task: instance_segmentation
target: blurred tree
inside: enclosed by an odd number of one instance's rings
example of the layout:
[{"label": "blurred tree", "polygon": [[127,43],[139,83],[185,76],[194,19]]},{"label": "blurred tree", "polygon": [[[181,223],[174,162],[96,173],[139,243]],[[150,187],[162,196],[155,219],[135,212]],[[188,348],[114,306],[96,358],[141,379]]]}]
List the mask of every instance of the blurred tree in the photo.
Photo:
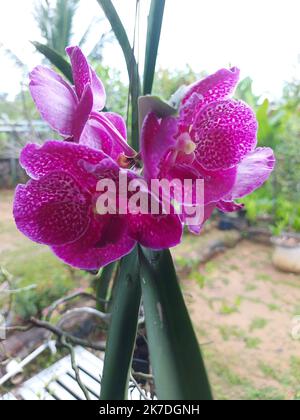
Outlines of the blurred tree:
[{"label": "blurred tree", "polygon": [[79,4],[79,0],[56,0],[54,4],[49,0],[43,0],[36,3],[34,16],[40,29],[41,33],[47,44],[47,45],[61,54],[64,55],[66,46],[70,45],[73,33],[73,25],[75,14]]},{"label": "blurred tree", "polygon": [[253,80],[249,77],[247,77],[240,82],[236,90],[235,94],[235,98],[242,100],[255,109],[257,108],[260,97],[255,95],[253,91]]},{"label": "blurred tree", "polygon": [[[66,47],[72,44],[74,24],[75,17],[80,1],[81,0],[40,0],[36,2],[34,16],[46,45],[60,54],[64,56]],[[102,62],[103,45],[113,39],[112,32],[107,33],[100,33],[89,57],[91,59],[96,59]],[[90,38],[92,31],[95,27],[99,28],[99,23],[105,18],[103,17],[93,19],[77,44],[83,48]]]},{"label": "blurred tree", "polygon": [[168,101],[174,93],[183,86],[187,86],[193,83],[202,76],[194,72],[190,66],[188,66],[183,70],[177,70],[171,71],[168,69],[159,69],[156,73],[156,75],[153,90],[153,94],[161,97]]}]

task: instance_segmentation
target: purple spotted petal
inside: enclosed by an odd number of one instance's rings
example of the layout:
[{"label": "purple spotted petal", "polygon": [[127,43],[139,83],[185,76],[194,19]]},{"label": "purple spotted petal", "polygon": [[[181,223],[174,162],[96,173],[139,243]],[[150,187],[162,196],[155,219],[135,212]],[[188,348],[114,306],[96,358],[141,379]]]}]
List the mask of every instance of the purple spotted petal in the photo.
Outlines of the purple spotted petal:
[{"label": "purple spotted petal", "polygon": [[105,88],[102,82],[98,77],[95,71],[91,68],[91,75],[92,73],[91,84],[93,93],[94,101],[94,105],[93,109],[96,111],[102,111],[105,106],[106,102],[106,93]]},{"label": "purple spotted petal", "polygon": [[115,113],[110,112],[106,112],[104,115],[108,118],[115,127],[117,129],[124,139],[127,139],[127,129],[125,121],[121,116]]},{"label": "purple spotted petal", "polygon": [[52,248],[55,254],[66,263],[77,268],[87,270],[96,270],[112,262],[117,260],[131,252],[136,244],[136,242],[128,236],[126,224],[121,234],[116,231],[111,238],[109,233],[110,229],[116,221],[107,219],[103,217],[94,218],[94,219],[86,233],[76,242],[69,245]]},{"label": "purple spotted petal", "polygon": [[226,213],[230,213],[239,211],[243,209],[244,207],[244,205],[233,201],[229,202],[225,201],[219,201],[221,202],[217,203],[217,207],[221,212]]},{"label": "purple spotted petal", "polygon": [[[123,141],[118,137],[122,134],[118,131],[118,127],[121,129],[120,122],[118,122],[118,126],[113,126],[113,129],[108,130],[106,125],[104,127],[102,120],[98,118],[97,119],[92,117],[87,123],[83,132],[80,139],[80,144],[93,148],[97,150],[101,150],[115,160],[123,153],[127,153],[129,149],[131,149],[128,145],[124,147],[125,142],[125,138],[122,137]],[[111,119],[108,119],[109,124]]]},{"label": "purple spotted petal", "polygon": [[17,227],[24,234],[33,241],[47,245],[58,245],[70,243],[75,241],[82,236],[87,229],[90,221],[89,214],[89,197],[69,174],[62,172],[54,172],[37,181],[31,181],[25,186],[19,186],[17,189],[14,204],[14,216]]},{"label": "purple spotted petal", "polygon": [[91,187],[95,188],[96,180],[92,174],[88,174],[84,168],[84,163],[86,162],[96,165],[100,163],[103,159],[107,159],[107,157],[103,152],[94,150],[84,146],[66,142],[52,141],[48,141],[41,147],[34,144],[28,144],[21,153],[20,162],[22,166],[27,172],[30,177],[34,179],[39,179],[55,171],[59,170],[70,173],[84,188]]},{"label": "purple spotted petal", "polygon": [[173,181],[177,179],[180,180],[183,186],[185,180],[192,180],[194,185],[193,190],[193,203],[195,204],[197,200],[195,199],[196,193],[196,180],[199,179],[204,181],[204,205],[217,202],[220,200],[230,192],[235,184],[237,169],[233,168],[223,171],[207,171],[196,162],[194,162],[191,166],[183,165],[177,165],[168,170],[167,174],[165,174],[165,178]]},{"label": "purple spotted petal", "polygon": [[32,71],[30,75],[30,91],[34,101],[43,119],[56,131],[65,136],[71,136],[73,133],[73,128],[74,116],[78,103],[76,95],[72,88],[57,74],[51,70],[45,67],[39,66]]},{"label": "purple spotted petal", "polygon": [[87,84],[85,88],[79,104],[76,111],[74,116],[73,137],[75,142],[79,142],[82,134],[85,128],[91,112],[93,107],[93,95],[90,84]]},{"label": "purple spotted petal", "polygon": [[140,214],[136,215],[128,215],[130,230],[130,235],[143,246],[146,247],[157,250],[174,247],[180,243],[182,238],[183,230],[182,224],[179,218],[176,214],[166,215],[145,215]]},{"label": "purple spotted petal", "polygon": [[244,160],[238,165],[236,182],[232,191],[229,195],[226,196],[226,200],[229,201],[236,199],[242,198],[259,188],[265,183],[270,176],[275,166],[276,162],[273,150],[269,148],[257,148],[255,151],[246,156]]},{"label": "purple spotted petal", "polygon": [[176,145],[175,137],[174,137],[177,131],[177,121],[174,117],[169,117],[159,120],[154,113],[150,113],[145,119],[142,131],[141,142],[142,157],[144,162],[144,175],[147,180],[158,178],[159,173],[161,169],[160,165],[169,150]]},{"label": "purple spotted petal", "polygon": [[92,119],[89,119],[81,135],[80,140],[80,144],[93,149],[100,150],[106,154],[110,156],[114,155],[112,151],[113,143],[111,136],[107,133],[105,129],[96,121]]},{"label": "purple spotted petal", "polygon": [[113,142],[113,147],[117,150],[121,150],[126,156],[131,157],[135,157],[136,153],[127,142],[127,139],[123,137],[121,133],[111,120],[111,117],[107,116],[106,113],[99,113],[93,112],[91,115],[91,120],[93,120],[95,125],[97,123],[101,128],[105,130],[105,132],[109,135]]},{"label": "purple spotted petal", "polygon": [[69,56],[71,61],[73,77],[76,91],[78,98],[81,98],[87,84],[91,84],[91,74],[90,67],[84,55],[79,47],[69,47],[65,50]]},{"label": "purple spotted petal", "polygon": [[183,126],[188,127],[192,125],[196,116],[203,107],[210,103],[226,99],[232,95],[239,80],[240,73],[239,69],[235,68],[229,69],[231,70],[223,69],[219,70],[218,72],[191,86],[183,100],[180,110],[180,125]]},{"label": "purple spotted petal", "polygon": [[95,111],[99,111],[103,109],[105,105],[106,100],[106,96],[104,87],[101,81],[97,76],[95,72],[90,67],[88,63],[86,58],[79,47],[68,47],[66,51],[70,58],[72,66],[72,69],[75,86],[78,97],[81,98],[83,94],[87,84],[90,84],[92,89],[93,95],[93,108]]},{"label": "purple spotted petal", "polygon": [[212,215],[214,211],[216,208],[216,203],[212,203],[210,204],[205,206],[204,209],[204,219],[202,223],[197,225],[188,225],[188,228],[190,232],[196,235],[200,235],[203,229],[204,225],[209,219]]},{"label": "purple spotted petal", "polygon": [[240,163],[245,157],[249,153],[253,151],[257,143],[257,122],[255,114],[249,106],[240,101],[226,100],[207,105],[198,115],[193,126],[192,137],[197,144],[196,157],[199,163],[207,170],[213,170],[228,169]]}]

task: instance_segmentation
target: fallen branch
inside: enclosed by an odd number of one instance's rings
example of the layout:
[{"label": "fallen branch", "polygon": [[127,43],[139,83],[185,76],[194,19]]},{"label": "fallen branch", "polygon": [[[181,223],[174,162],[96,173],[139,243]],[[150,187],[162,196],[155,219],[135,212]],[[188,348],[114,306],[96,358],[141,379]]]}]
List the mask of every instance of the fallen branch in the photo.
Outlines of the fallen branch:
[{"label": "fallen branch", "polygon": [[47,330],[58,337],[60,340],[63,338],[67,339],[69,341],[74,345],[76,345],[91,349],[98,351],[105,351],[105,345],[99,345],[90,343],[89,341],[78,338],[72,335],[53,325],[46,321],[41,321],[37,319],[31,317],[30,321],[33,325],[39,328],[42,328]]},{"label": "fallen branch", "polygon": [[69,343],[67,341],[65,336],[63,336],[60,341],[63,347],[64,347],[69,350],[71,358],[71,364],[74,371],[76,377],[76,381],[81,389],[85,396],[86,400],[91,400],[89,393],[85,386],[81,380],[79,369],[76,363],[75,354],[73,346]]}]

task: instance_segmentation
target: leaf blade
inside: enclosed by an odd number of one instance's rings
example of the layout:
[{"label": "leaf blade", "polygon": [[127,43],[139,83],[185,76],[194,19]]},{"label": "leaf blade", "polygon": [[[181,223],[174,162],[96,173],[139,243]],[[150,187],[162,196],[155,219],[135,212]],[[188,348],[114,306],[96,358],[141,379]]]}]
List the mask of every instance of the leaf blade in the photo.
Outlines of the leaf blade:
[{"label": "leaf blade", "polygon": [[106,312],[107,305],[106,305],[110,283],[116,266],[116,262],[113,262],[107,266],[103,268],[103,269],[100,276],[97,280],[96,289],[97,305],[97,309],[102,312]]},{"label": "leaf blade", "polygon": [[143,93],[145,95],[151,94],[153,86],[155,70],[156,66],[158,50],[159,46],[162,27],[165,5],[165,0],[152,0],[150,10],[148,21],[148,25],[147,40],[145,58],[144,80]]},{"label": "leaf blade", "polygon": [[163,400],[212,400],[212,395],[200,349],[183,298],[178,282],[170,251],[156,252],[142,249],[140,253],[142,292],[146,321],[151,362],[152,363],[158,397]]},{"label": "leaf blade", "polygon": [[45,45],[38,42],[32,42],[32,43],[38,51],[46,57],[51,63],[52,64],[59,69],[68,80],[73,84],[73,79],[72,70],[71,66],[64,57],[53,49]]},{"label": "leaf blade", "polygon": [[103,375],[101,386],[101,393],[100,400],[126,400],[128,392],[129,374],[131,367],[133,353],[135,345],[141,296],[141,288],[139,278],[139,268],[137,247],[133,252],[122,260],[116,293],[114,300],[111,324],[109,330],[109,334],[106,351]]}]

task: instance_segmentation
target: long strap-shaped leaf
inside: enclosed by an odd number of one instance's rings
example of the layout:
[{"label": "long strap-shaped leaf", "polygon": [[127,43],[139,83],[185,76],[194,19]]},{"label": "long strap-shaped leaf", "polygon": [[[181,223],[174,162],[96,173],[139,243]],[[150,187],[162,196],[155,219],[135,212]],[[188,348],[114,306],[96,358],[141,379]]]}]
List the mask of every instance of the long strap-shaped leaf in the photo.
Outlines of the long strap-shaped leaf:
[{"label": "long strap-shaped leaf", "polygon": [[152,0],[148,22],[148,27],[147,40],[145,60],[144,79],[144,84],[143,91],[144,95],[151,94],[153,85],[157,58],[158,50],[160,39],[163,20],[165,4],[165,0]]},{"label": "long strap-shaped leaf", "polygon": [[102,312],[105,312],[107,307],[106,302],[108,297],[108,293],[111,280],[116,266],[116,262],[113,262],[107,266],[103,268],[103,269],[100,276],[97,280],[96,292],[97,300],[97,309]]},{"label": "long strap-shaped leaf", "polygon": [[101,400],[127,400],[129,376],[135,344],[137,329],[139,311],[141,299],[141,289],[139,275],[138,253],[136,248],[130,255],[124,258],[122,262],[113,306],[112,317],[107,344],[103,376],[101,386]]},{"label": "long strap-shaped leaf", "polygon": [[183,298],[178,281],[170,252],[166,251],[158,252],[140,249],[140,256],[142,291],[151,361],[153,368],[158,398],[162,400],[212,400],[212,395],[199,346]]},{"label": "long strap-shaped leaf", "polygon": [[104,12],[111,25],[113,31],[122,49],[126,62],[130,83],[130,93],[132,101],[132,145],[137,151],[139,146],[138,114],[138,99],[141,93],[141,86],[139,74],[138,65],[132,48],[125,29],[119,16],[111,0],[97,0]]},{"label": "long strap-shaped leaf", "polygon": [[51,63],[52,64],[59,69],[66,78],[73,84],[73,79],[71,66],[65,58],[60,54],[51,48],[38,42],[32,42],[32,43],[38,51],[46,57]]}]

